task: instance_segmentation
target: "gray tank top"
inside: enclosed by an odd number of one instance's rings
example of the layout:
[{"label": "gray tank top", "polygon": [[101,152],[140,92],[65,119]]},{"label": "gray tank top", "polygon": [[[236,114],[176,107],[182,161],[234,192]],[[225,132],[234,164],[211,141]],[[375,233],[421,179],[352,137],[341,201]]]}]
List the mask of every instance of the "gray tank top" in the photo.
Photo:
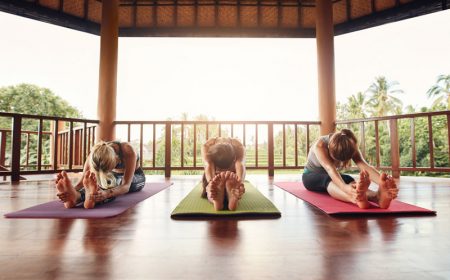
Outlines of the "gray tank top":
[{"label": "gray tank top", "polygon": [[[308,156],[307,162],[305,166],[305,170],[306,169],[310,172],[324,173],[328,173],[326,171],[321,165],[316,155],[315,150],[316,149],[310,149]],[[316,141],[321,141],[328,145],[330,139],[330,135],[324,135],[326,136],[322,136]]]}]

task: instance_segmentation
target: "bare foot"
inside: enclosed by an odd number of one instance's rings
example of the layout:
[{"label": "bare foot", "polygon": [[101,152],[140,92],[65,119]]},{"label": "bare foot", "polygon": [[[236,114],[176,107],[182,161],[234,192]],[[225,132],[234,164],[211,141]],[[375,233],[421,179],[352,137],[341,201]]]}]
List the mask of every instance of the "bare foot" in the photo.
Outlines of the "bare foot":
[{"label": "bare foot", "polygon": [[395,181],[391,176],[388,176],[388,189],[392,200],[397,198],[399,190]]},{"label": "bare foot", "polygon": [[65,208],[72,208],[76,206],[77,198],[77,192],[73,187],[71,182],[66,172],[62,171],[61,173],[57,175],[56,183],[56,187],[58,191],[57,195],[64,204]]},{"label": "bare foot", "polygon": [[225,182],[220,173],[214,177],[206,188],[208,200],[213,203],[215,210],[218,211],[223,209],[224,193],[224,186]]},{"label": "bare foot", "polygon": [[381,180],[380,182],[377,197],[378,195],[378,201],[379,207],[383,209],[387,209],[389,207],[392,200],[397,197],[398,189],[395,182],[392,177],[391,177],[384,173],[382,173],[380,178]]},{"label": "bare foot", "polygon": [[370,180],[369,175],[367,171],[364,170],[360,172],[359,180],[356,185],[357,197],[356,203],[360,208],[365,209],[369,208],[370,204],[367,197],[367,192],[370,184]]},{"label": "bare foot", "polygon": [[244,188],[241,188],[241,184],[237,177],[235,173],[231,173],[231,174],[225,184],[227,194],[228,198],[228,209],[232,211],[236,210],[238,203],[239,199],[240,199],[244,192]]},{"label": "bare foot", "polygon": [[85,176],[83,179],[83,183],[85,190],[85,195],[84,208],[89,209],[94,208],[95,206],[95,194],[97,194],[97,181],[95,175],[95,173],[91,172],[89,171],[90,170],[86,171]]}]

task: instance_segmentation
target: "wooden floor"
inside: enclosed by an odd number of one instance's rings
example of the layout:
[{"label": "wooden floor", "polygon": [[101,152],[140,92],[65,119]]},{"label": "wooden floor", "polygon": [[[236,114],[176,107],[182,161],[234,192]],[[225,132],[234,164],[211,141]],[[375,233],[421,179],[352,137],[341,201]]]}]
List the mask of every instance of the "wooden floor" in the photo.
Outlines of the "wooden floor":
[{"label": "wooden floor", "polygon": [[[212,219],[183,221],[170,219],[170,213],[199,180],[199,176],[173,177],[171,187],[142,202],[118,217],[100,220],[16,219],[5,219],[2,214],[55,199],[55,194],[51,181],[25,182],[18,185],[0,184],[0,279],[241,279],[409,279],[450,279],[450,179],[407,177],[401,179],[399,200],[436,210],[437,216],[419,217],[415,216],[358,218],[354,217],[338,218],[330,217],[301,200],[274,186],[266,175],[249,175],[248,179],[282,211],[282,217],[278,219]],[[300,176],[276,175],[275,181],[287,181],[300,180]],[[164,181],[164,177],[150,176],[147,181]]]}]

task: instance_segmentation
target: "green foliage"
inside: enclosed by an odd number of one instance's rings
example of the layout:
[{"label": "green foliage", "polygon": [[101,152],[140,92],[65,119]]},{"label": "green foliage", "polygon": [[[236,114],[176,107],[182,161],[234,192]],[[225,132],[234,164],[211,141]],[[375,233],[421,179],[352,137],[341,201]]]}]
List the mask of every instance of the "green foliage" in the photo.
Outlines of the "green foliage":
[{"label": "green foliage", "polygon": [[434,106],[444,103],[446,103],[447,110],[450,110],[450,75],[439,75],[436,82],[427,92],[428,97],[431,98],[435,98],[433,105]]},{"label": "green foliage", "polygon": [[[424,107],[416,109],[409,105],[402,111],[402,103],[396,95],[403,92],[398,86],[398,82],[390,82],[384,76],[376,77],[375,82],[371,84],[366,92],[359,92],[349,97],[346,103],[337,103],[337,118],[341,120],[366,118],[370,116],[382,116],[396,114],[435,111],[441,111],[450,108],[450,75],[440,75],[435,83],[427,93],[430,98],[437,98],[431,108]],[[0,111],[6,112],[52,116],[81,118],[81,113],[48,89],[28,84],[0,88]],[[182,166],[181,159],[183,157],[183,166],[194,166],[194,154],[197,167],[202,166],[201,151],[201,146],[209,138],[219,136],[219,125],[213,125],[201,125],[196,125],[196,148],[194,152],[194,125],[177,125],[172,127],[172,136],[171,165],[177,167]],[[319,130],[317,126],[310,126],[308,143],[306,126],[298,124],[297,129],[292,125],[285,125],[285,151],[283,151],[283,131],[280,126],[274,125],[274,160],[275,166],[281,166],[283,162],[283,152],[285,152],[286,165],[294,165],[296,160],[300,166],[306,163],[308,147],[319,135]],[[428,125],[427,117],[414,118],[414,132],[411,131],[411,123],[410,119],[398,121],[398,130],[400,146],[400,166],[413,167],[412,140],[414,136],[416,153],[415,158],[417,168],[430,166],[430,149]],[[443,116],[433,117],[432,142],[434,153],[435,167],[450,167],[449,160],[448,145],[447,118]],[[359,140],[359,144],[367,161],[373,165],[377,164],[374,122],[365,122],[363,131],[361,124],[352,124],[344,127],[352,129]],[[255,136],[247,134],[246,153],[246,166],[255,166],[257,154],[258,166],[268,166],[268,144],[263,132],[259,131],[258,147],[255,147]],[[387,166],[391,165],[390,148],[390,130],[388,121],[379,121],[378,126],[378,131],[380,155],[380,166]],[[22,163],[36,164],[37,158],[37,135],[29,135],[29,141],[22,139]],[[159,137],[155,137],[155,165],[162,168],[165,164],[165,126],[160,126],[157,130]],[[43,140],[43,164],[48,163],[49,159],[51,138],[44,135]],[[24,118],[22,130],[37,131],[38,121]],[[0,128],[11,129],[11,120],[7,118],[0,118]],[[226,125],[222,125],[220,135],[225,136],[231,136],[231,130]],[[201,115],[192,118],[199,121],[211,121],[207,116]],[[153,146],[153,139],[144,144],[144,149],[151,150]],[[198,174],[202,171],[179,171],[178,174]],[[27,160],[25,152],[27,141],[31,152]],[[50,130],[50,121],[45,121],[43,131]],[[152,166],[152,159],[145,158],[144,166]],[[183,113],[180,120],[189,120],[188,113]],[[181,154],[181,137],[184,137],[183,156]],[[297,159],[295,159],[295,137],[297,141]],[[405,172],[402,174],[413,174],[428,175],[431,173],[411,173]],[[132,142],[134,147],[138,149],[139,141]],[[247,133],[253,132],[255,128],[247,127]],[[237,133],[235,126],[234,137]]]},{"label": "green foliage", "polygon": [[[363,115],[360,113],[370,112],[372,116],[381,116],[408,113],[439,111],[446,110],[448,105],[444,100],[449,97],[450,81],[450,75],[440,75],[436,84],[427,93],[429,97],[438,97],[431,108],[424,107],[416,109],[410,105],[406,106],[404,113],[401,106],[403,104],[394,95],[403,91],[395,87],[399,84],[395,82],[388,82],[385,77],[377,77],[375,82],[370,86],[368,91],[369,97],[366,102],[363,95],[359,93],[348,98],[347,103],[338,103],[337,110],[337,119],[344,120],[358,118]],[[416,167],[430,167],[430,146],[428,122],[428,117],[420,117],[413,120],[407,119],[398,120],[398,128],[400,155],[400,166],[405,167],[413,167],[413,146],[412,140],[414,137]],[[448,134],[447,129],[448,125],[446,116],[433,116],[432,121],[433,126],[432,129],[433,138],[431,142],[433,146],[434,155],[433,159],[436,167],[446,167],[450,166],[449,161]],[[380,166],[388,166],[391,164],[390,153],[390,133],[389,126],[387,121],[379,121],[378,126],[378,131],[380,154]],[[367,161],[373,165],[377,165],[376,158],[375,127],[374,122],[365,122],[365,132],[364,155]],[[348,128],[352,129],[360,140],[360,147],[362,147],[360,132],[360,124],[352,124]],[[435,176],[441,174],[426,172],[403,172],[404,175],[431,175]],[[358,108],[361,110],[358,117]],[[412,131],[412,125],[414,125],[414,130]],[[338,129],[343,128],[342,124]]]},{"label": "green foliage", "polygon": [[[17,113],[24,114],[50,116],[82,118],[82,114],[74,107],[70,105],[67,101],[56,95],[50,90],[46,88],[42,88],[31,84],[21,84],[14,86],[0,87],[0,112]],[[37,134],[22,134],[22,153],[21,164],[32,165],[37,165]],[[42,147],[43,152],[42,164],[48,164],[50,160],[50,137],[44,134]],[[36,119],[22,119],[22,131],[32,131],[37,132],[39,123]],[[12,122],[10,118],[4,117],[0,119],[0,128],[10,130]],[[51,125],[50,121],[43,121],[43,131],[49,131]],[[8,137],[7,144],[7,150],[10,150],[10,137]],[[26,149],[28,148],[30,152],[28,158],[26,158]],[[6,154],[6,162],[9,162],[10,155]]]},{"label": "green foliage", "polygon": [[372,83],[367,91],[370,95],[369,98],[365,104],[372,116],[385,116],[391,114],[401,114],[402,108],[402,102],[396,95],[404,92],[400,89],[397,90],[398,82],[394,81],[389,81],[383,76],[379,76],[374,83]]},{"label": "green foliage", "polygon": [[50,90],[46,88],[42,88],[31,84],[19,84],[19,85],[0,88],[0,111],[3,112],[39,115],[65,117],[79,118],[83,115],[79,111],[62,98],[56,95]]}]

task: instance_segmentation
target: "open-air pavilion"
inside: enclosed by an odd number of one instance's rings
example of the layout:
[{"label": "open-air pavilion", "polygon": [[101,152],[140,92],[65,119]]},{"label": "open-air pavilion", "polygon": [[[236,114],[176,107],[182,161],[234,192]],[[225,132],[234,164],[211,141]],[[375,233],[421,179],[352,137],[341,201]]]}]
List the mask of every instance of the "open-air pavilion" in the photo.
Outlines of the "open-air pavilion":
[{"label": "open-air pavilion", "polygon": [[[450,222],[446,216],[450,211],[450,180],[443,178],[403,177],[399,179],[400,200],[437,211],[437,216],[421,217],[408,216],[358,217],[332,218],[310,205],[273,186],[274,181],[300,181],[300,175],[275,175],[276,170],[305,168],[299,154],[308,152],[310,145],[316,136],[332,132],[338,127],[348,126],[357,131],[362,152],[366,153],[366,130],[375,129],[375,152],[373,164],[379,169],[390,171],[398,179],[402,171],[450,172],[450,166],[436,166],[433,139],[433,120],[442,119],[446,122],[448,154],[450,158],[450,111],[435,112],[353,120],[336,120],[334,57],[334,36],[448,9],[450,5],[446,0],[202,0],[49,0],[24,1],[0,0],[1,11],[98,35],[100,40],[100,53],[98,95],[98,117],[94,120],[2,113],[0,117],[12,119],[12,129],[0,129],[0,175],[6,179],[0,186],[1,214],[55,199],[54,185],[48,176],[38,181],[28,175],[51,175],[63,170],[79,172],[92,144],[99,140],[115,140],[118,127],[126,130],[130,142],[131,130],[138,129],[140,138],[135,142],[144,171],[163,172],[165,176],[149,175],[148,181],[172,181],[172,186],[114,218],[98,220],[64,219],[0,219],[0,230],[2,234],[0,259],[4,264],[0,270],[3,278],[136,279],[232,278],[327,279],[367,278],[394,279],[409,277],[413,279],[448,279],[450,275]],[[317,43],[319,120],[273,121],[171,121],[149,120],[124,121],[116,119],[116,99],[117,91],[118,40],[119,36],[154,37],[231,37],[316,38]],[[249,175],[248,179],[279,208],[283,215],[278,219],[207,219],[180,221],[169,218],[171,211],[199,180],[200,176],[172,176],[177,171],[202,170],[199,148],[209,136],[236,136],[254,151],[248,155],[248,170],[266,170],[268,175]],[[399,153],[400,139],[399,122],[410,122],[411,166],[402,166]],[[420,166],[417,162],[415,142],[419,134],[427,134],[429,146],[429,166]],[[390,157],[388,166],[381,161],[379,127],[384,125],[389,128]],[[295,149],[291,156],[286,149],[288,129],[293,129]],[[38,124],[36,131],[23,130],[22,123],[32,120]],[[427,131],[417,131],[414,124],[417,119],[425,119]],[[36,164],[29,164],[30,146],[35,148]],[[281,131],[282,138],[281,147],[274,141],[274,131]],[[164,162],[156,162],[156,152],[163,148]],[[157,143],[157,131],[163,131],[164,143]],[[173,162],[171,155],[176,152],[182,156],[180,162]],[[151,135],[149,144],[144,142],[144,133]],[[173,146],[173,138],[179,139],[179,145]],[[262,144],[268,153],[263,155]],[[49,150],[43,148],[47,141]],[[49,124],[50,130],[43,129]]]}]

